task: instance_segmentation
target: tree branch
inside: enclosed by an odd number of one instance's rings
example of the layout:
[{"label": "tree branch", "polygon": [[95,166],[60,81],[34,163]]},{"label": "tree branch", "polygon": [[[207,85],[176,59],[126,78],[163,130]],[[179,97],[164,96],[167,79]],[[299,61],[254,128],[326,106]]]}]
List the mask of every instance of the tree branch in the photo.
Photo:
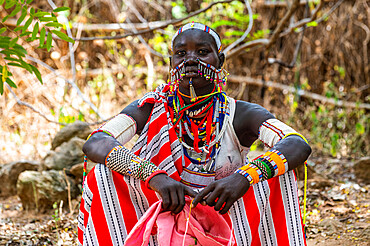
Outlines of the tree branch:
[{"label": "tree branch", "polygon": [[33,111],[38,114],[42,117],[49,122],[61,125],[66,126],[67,124],[55,121],[50,119],[44,114],[39,110],[34,108],[34,107],[26,102],[23,101],[19,99],[19,98],[14,92],[10,86],[6,83],[4,83],[8,89],[15,99],[18,105],[25,106],[29,108]]},{"label": "tree branch", "polygon": [[74,89],[76,89],[78,95],[82,98],[84,102],[88,104],[91,108],[98,116],[100,118],[104,120],[104,118],[99,112],[95,105],[91,103],[89,99],[84,96],[84,95],[79,88],[73,81],[69,80],[63,76],[59,74],[59,72],[40,60],[35,58],[28,55],[26,55],[26,58],[37,63],[41,65],[52,72],[54,75],[61,78],[71,85]]},{"label": "tree branch", "polygon": [[299,0],[293,0],[293,2],[290,8],[285,15],[279,22],[272,35],[270,39],[269,38],[269,42],[266,46],[266,50],[270,48],[272,44],[274,44],[279,36],[285,25],[289,20],[291,17],[295,12],[299,6]]},{"label": "tree branch", "polygon": [[265,81],[249,77],[241,76],[230,75],[228,78],[228,82],[235,83],[245,83],[255,85],[262,87],[263,86],[290,92],[291,93],[297,93],[299,96],[308,98],[319,101],[325,104],[325,103],[341,107],[354,108],[365,109],[370,110],[370,104],[363,103],[349,102],[332,98],[328,98],[324,96],[315,93],[309,92],[290,86],[270,81]]},{"label": "tree branch", "polygon": [[233,1],[234,0],[223,0],[225,1],[220,1],[214,2],[210,4],[206,7],[202,9],[195,11],[191,13],[187,16],[182,18],[166,21],[162,24],[155,26],[157,27],[147,29],[134,33],[130,33],[122,35],[112,36],[91,37],[90,37],[74,38],[74,40],[87,41],[97,40],[101,40],[106,39],[104,40],[120,39],[125,38],[129,36],[135,36],[146,33],[151,32],[155,30],[164,28],[170,25],[176,25],[183,22],[183,21],[188,19],[201,13],[206,11],[216,4],[220,4],[229,3]]},{"label": "tree branch", "polygon": [[249,17],[249,21],[248,26],[246,30],[240,38],[233,43],[227,47],[225,48],[224,53],[226,54],[236,46],[240,43],[245,40],[246,36],[247,37],[251,30],[253,26],[253,13],[250,5],[249,0],[244,0],[245,3],[247,8]]},{"label": "tree branch", "polygon": [[[261,45],[262,46],[267,46],[267,43],[268,44],[272,45],[271,38],[269,39],[258,39],[251,41],[245,43],[231,50],[228,54],[227,58],[229,58],[238,54],[244,50],[250,48]],[[307,18],[302,20],[294,25],[290,26],[288,29],[281,33],[279,35],[280,38],[285,36],[290,33],[294,30],[298,33],[302,32],[304,30],[303,25],[306,29],[307,28],[306,24],[312,21],[313,21],[312,16],[311,18]],[[323,16],[317,19],[316,22],[319,23],[332,14],[344,1],[345,0],[339,0],[329,11],[323,14]],[[313,12],[313,16],[317,16],[318,11],[323,7],[319,5]],[[300,28],[297,30],[295,29]],[[276,38],[275,41],[273,42],[276,42]],[[321,4],[322,0],[320,3]]]}]

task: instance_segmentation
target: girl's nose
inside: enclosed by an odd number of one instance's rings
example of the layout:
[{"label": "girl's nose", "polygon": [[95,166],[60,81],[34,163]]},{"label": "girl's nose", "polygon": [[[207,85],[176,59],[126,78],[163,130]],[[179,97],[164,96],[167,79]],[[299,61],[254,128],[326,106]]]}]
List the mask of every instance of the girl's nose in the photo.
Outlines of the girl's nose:
[{"label": "girl's nose", "polygon": [[185,65],[194,65],[198,63],[198,59],[197,55],[193,52],[189,52],[186,57],[186,60]]}]

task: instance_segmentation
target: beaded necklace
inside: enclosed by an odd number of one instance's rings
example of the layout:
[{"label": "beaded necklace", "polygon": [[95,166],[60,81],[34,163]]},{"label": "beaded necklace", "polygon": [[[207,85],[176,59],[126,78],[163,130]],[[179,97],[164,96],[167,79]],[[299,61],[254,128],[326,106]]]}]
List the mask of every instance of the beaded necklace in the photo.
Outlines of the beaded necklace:
[{"label": "beaded necklace", "polygon": [[[226,112],[227,100],[226,94],[222,90],[222,84],[225,84],[228,73],[224,68],[217,69],[212,65],[208,64],[197,58],[198,66],[198,75],[203,77],[215,85],[212,92],[206,95],[196,96],[191,77],[189,82],[190,90],[190,95],[186,95],[180,92],[178,84],[186,74],[186,59],[170,71],[170,79],[169,81],[170,91],[168,96],[170,109],[170,116],[180,142],[182,143],[184,155],[194,164],[199,165],[201,170],[211,171],[214,169],[215,158],[220,147],[220,132],[223,125]],[[184,140],[186,136],[193,141],[193,147],[189,146]],[[186,105],[183,98],[189,98],[191,103]]]},{"label": "beaded necklace", "polygon": [[[220,140],[219,135],[222,128],[225,116],[227,100],[224,92],[211,92],[210,94],[203,96],[198,100],[188,105],[185,105],[182,95],[178,88],[173,92],[175,93],[169,95],[169,99],[170,113],[175,130],[179,139],[183,146],[183,150],[184,154],[192,163],[203,166],[207,166],[208,171],[213,170],[214,166],[214,159],[220,147]],[[193,141],[193,147],[191,147],[183,140],[186,135]],[[196,159],[192,158],[190,152],[192,151],[198,153],[202,157]],[[200,109],[192,109],[195,108],[200,104],[205,104]],[[205,115],[200,118],[193,118],[194,116],[198,116],[200,115]]]}]

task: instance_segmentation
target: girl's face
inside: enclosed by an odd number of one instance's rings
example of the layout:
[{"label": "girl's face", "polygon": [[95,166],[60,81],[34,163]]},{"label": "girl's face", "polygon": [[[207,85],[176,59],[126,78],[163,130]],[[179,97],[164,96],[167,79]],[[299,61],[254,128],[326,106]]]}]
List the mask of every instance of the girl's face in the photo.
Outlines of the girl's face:
[{"label": "girl's face", "polygon": [[175,38],[173,46],[173,54],[171,64],[173,68],[179,65],[185,60],[185,75],[179,83],[180,88],[186,93],[189,89],[189,80],[192,78],[194,88],[199,95],[209,93],[209,88],[213,89],[214,83],[208,80],[198,74],[198,59],[217,68],[221,68],[224,58],[224,53],[219,54],[215,40],[211,35],[201,30],[195,29],[191,29],[185,31]]}]

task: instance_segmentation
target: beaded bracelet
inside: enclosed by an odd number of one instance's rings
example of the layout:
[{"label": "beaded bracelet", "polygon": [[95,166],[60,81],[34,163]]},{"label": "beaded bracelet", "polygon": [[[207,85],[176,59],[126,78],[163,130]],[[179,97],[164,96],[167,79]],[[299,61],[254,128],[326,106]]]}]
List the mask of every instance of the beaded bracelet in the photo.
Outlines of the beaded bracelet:
[{"label": "beaded bracelet", "polygon": [[260,157],[252,161],[246,165],[236,170],[235,173],[238,173],[244,176],[249,182],[251,186],[257,183],[271,178],[283,174],[288,171],[288,164],[287,160],[283,154],[277,150],[270,150]]},{"label": "beaded bracelet", "polygon": [[128,175],[141,180],[146,181],[154,176],[154,173],[158,174],[167,172],[159,170],[157,166],[156,166],[148,160],[144,160],[135,155],[123,146],[116,146],[109,152],[106,158],[105,163],[108,168],[119,173],[123,174]]},{"label": "beaded bracelet", "polygon": [[[83,189],[83,188],[87,174],[87,157],[88,156],[84,155],[84,159],[83,172],[83,176],[82,191]],[[100,129],[100,128],[94,131],[90,134],[89,135],[86,140],[86,141],[89,140],[90,137],[95,134],[99,132],[103,132],[113,137],[113,134],[106,130]]]}]

